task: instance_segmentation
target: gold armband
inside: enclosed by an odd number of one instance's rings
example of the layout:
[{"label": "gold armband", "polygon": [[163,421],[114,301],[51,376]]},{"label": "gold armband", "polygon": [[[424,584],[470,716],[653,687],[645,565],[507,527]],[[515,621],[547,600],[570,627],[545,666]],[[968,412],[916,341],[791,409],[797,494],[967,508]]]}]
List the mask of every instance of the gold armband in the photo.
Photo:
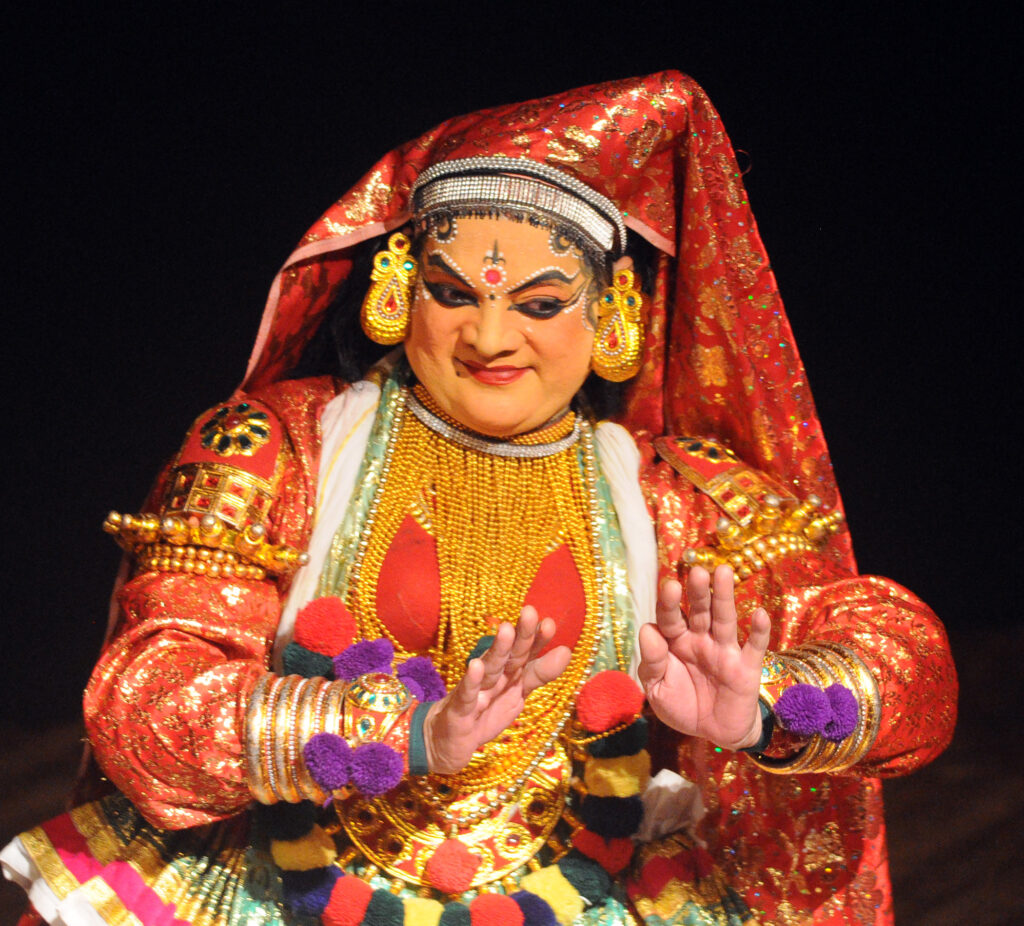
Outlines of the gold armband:
[{"label": "gold armband", "polygon": [[683,561],[687,566],[700,565],[712,572],[717,565],[729,565],[741,581],[781,558],[798,554],[820,547],[828,535],[837,531],[843,521],[842,512],[819,513],[820,499],[813,495],[799,505],[793,500],[785,500],[771,492],[760,499],[759,510],[744,523],[723,516],[716,524],[717,541],[714,545],[684,550]]},{"label": "gold armband", "polygon": [[262,579],[268,574],[275,575],[287,574],[309,561],[307,554],[291,547],[266,543],[266,528],[261,524],[252,524],[240,529],[229,527],[218,515],[208,514],[200,518],[177,515],[160,516],[152,514],[129,515],[111,511],[103,525],[103,530],[114,536],[120,546],[137,557],[139,566],[144,571],[183,572],[201,575]]},{"label": "gold armband", "polygon": [[775,703],[786,689],[797,684],[808,684],[823,690],[837,683],[852,692],[857,702],[857,720],[855,728],[848,736],[837,742],[816,734],[789,756],[751,755],[752,760],[760,767],[771,773],[837,773],[852,767],[868,753],[877,735],[881,712],[880,697],[875,679],[861,659],[848,648],[830,642],[806,644],[779,654],[766,654],[762,671],[761,700],[774,710]]},{"label": "gold armband", "polygon": [[821,499],[813,495],[801,502],[769,476],[745,465],[726,446],[710,438],[660,437],[653,442],[658,454],[697,489],[711,498],[723,513],[716,525],[716,537],[713,543],[684,551],[683,562],[689,566],[700,565],[711,571],[718,565],[730,565],[737,578],[742,580],[781,558],[800,554],[821,546],[830,534],[838,531],[843,515],[840,511],[823,512]]}]

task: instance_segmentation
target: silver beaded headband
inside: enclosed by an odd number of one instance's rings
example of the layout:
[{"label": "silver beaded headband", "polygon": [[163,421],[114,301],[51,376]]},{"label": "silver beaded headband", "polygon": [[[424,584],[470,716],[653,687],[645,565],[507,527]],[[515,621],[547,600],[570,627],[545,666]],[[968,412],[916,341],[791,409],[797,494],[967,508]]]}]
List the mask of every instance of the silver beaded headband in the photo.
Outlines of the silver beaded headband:
[{"label": "silver beaded headband", "polygon": [[578,231],[603,252],[622,253],[626,238],[626,230],[621,214],[612,201],[572,176],[546,164],[528,159],[500,156],[486,157],[480,156],[436,163],[421,173],[412,187],[412,208],[417,217],[427,217],[433,212],[453,206],[478,206],[484,208],[514,207],[541,213],[564,222]]}]

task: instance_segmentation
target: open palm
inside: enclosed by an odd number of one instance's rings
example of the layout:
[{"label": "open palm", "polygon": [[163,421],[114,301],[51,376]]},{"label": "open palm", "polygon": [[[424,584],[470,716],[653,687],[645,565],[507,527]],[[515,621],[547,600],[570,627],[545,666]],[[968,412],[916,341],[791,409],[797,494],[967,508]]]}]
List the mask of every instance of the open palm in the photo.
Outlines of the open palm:
[{"label": "open palm", "polygon": [[687,614],[682,609],[682,586],[673,580],[665,583],[660,590],[655,623],[641,627],[639,678],[652,709],[665,724],[685,734],[701,737],[725,748],[738,749],[756,744],[762,732],[758,699],[762,659],[769,643],[770,618],[761,607],[752,614],[750,635],[742,647],[738,643],[733,573],[727,566],[718,566],[712,579],[705,569],[694,566],[687,580]]},{"label": "open palm", "polygon": [[572,653],[567,646],[559,646],[540,656],[539,652],[551,641],[557,627],[549,617],[541,621],[533,607],[526,606],[522,611],[518,624],[502,623],[491,646],[483,656],[469,661],[465,675],[453,691],[431,708],[424,723],[424,739],[427,751],[428,766],[432,772],[447,774],[458,772],[468,764],[475,751],[507,729],[522,711],[526,698],[532,691],[557,677],[568,664]]}]

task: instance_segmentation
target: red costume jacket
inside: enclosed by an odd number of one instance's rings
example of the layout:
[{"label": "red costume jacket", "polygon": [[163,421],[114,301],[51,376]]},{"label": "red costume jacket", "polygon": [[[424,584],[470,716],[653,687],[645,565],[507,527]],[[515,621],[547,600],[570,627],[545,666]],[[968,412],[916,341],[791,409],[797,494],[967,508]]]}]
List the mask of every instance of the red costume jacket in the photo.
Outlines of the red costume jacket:
[{"label": "red costume jacket", "polygon": [[[875,743],[858,764],[839,776],[769,774],[749,757],[662,730],[655,734],[654,757],[699,784],[707,810],[699,831],[711,853],[757,916],[770,923],[886,923],[892,919],[879,777],[908,773],[936,756],[949,741],[955,720],[955,674],[942,625],[922,602],[889,580],[852,575],[843,567],[841,548],[834,556],[830,547],[780,559],[755,572],[736,588],[742,619],[760,603],[773,619],[772,650],[783,651],[808,641],[832,641],[855,652],[871,670],[880,691],[881,718]],[[86,728],[101,768],[153,824],[180,830],[243,812],[251,798],[243,773],[243,723],[248,693],[267,668],[286,582],[143,571],[120,589],[122,617],[93,675],[85,696]],[[266,522],[272,542],[303,548],[309,536],[317,483],[320,410],[337,393],[337,382],[326,379],[281,382],[240,399],[267,413],[269,440],[255,454],[230,460],[240,472],[265,478],[273,496]],[[661,573],[681,574],[684,550],[714,543],[721,503],[698,489],[662,444],[641,433],[641,483],[657,533]],[[190,464],[206,458],[197,437],[203,417],[155,491],[151,511],[173,499],[173,480]]]}]

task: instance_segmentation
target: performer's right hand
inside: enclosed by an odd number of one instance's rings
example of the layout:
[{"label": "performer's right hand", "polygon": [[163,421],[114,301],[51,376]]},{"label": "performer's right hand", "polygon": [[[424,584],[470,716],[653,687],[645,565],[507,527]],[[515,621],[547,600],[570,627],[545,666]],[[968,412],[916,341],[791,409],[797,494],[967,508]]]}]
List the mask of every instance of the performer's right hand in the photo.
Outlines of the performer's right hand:
[{"label": "performer's right hand", "polygon": [[554,636],[556,625],[550,618],[540,620],[534,607],[526,606],[522,611],[518,624],[502,623],[491,646],[483,656],[469,661],[465,675],[456,688],[431,708],[424,723],[424,737],[429,768],[432,772],[450,774],[460,771],[468,764],[475,751],[507,729],[523,709],[526,697],[535,689],[555,679],[568,665],[572,654],[568,646],[559,646],[542,655],[538,655]]}]

